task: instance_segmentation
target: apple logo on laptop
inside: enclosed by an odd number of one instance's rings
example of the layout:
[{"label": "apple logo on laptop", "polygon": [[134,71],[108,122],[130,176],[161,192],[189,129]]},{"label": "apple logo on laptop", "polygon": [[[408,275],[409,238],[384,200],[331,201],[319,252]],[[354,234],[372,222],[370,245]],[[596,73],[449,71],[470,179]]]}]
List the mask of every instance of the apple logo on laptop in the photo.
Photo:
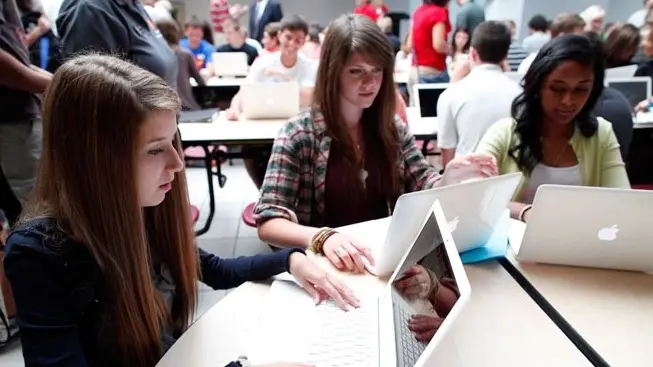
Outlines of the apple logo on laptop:
[{"label": "apple logo on laptop", "polygon": [[453,220],[448,223],[449,230],[450,232],[454,232],[456,230],[459,223],[459,218],[457,215]]},{"label": "apple logo on laptop", "polygon": [[613,241],[617,238],[617,234],[620,230],[616,224],[615,225],[608,227],[601,228],[598,232],[598,239],[602,241]]}]

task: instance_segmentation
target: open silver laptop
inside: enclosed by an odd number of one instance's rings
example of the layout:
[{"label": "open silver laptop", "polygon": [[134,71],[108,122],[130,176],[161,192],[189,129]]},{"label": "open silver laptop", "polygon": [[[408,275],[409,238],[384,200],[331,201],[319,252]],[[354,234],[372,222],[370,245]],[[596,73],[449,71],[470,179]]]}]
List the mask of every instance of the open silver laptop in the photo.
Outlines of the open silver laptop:
[{"label": "open silver laptop", "polygon": [[629,78],[634,76],[637,70],[638,65],[625,65],[627,66],[608,68],[605,72],[605,76],[607,79],[614,78]]},{"label": "open silver laptop", "polygon": [[249,70],[247,54],[243,52],[215,52],[212,56],[212,65],[214,70],[214,74],[219,77],[246,77]]},{"label": "open silver laptop", "polygon": [[239,92],[242,105],[242,114],[245,119],[287,119],[298,114],[300,110],[300,89],[299,85],[295,80],[290,82],[268,83],[247,83],[242,85]]},{"label": "open silver laptop", "polygon": [[[309,363],[321,366],[376,367],[428,367],[428,361],[444,338],[470,297],[471,288],[453,240],[447,229],[447,224],[438,202],[435,202],[422,224],[420,235],[404,255],[381,294],[373,291],[361,296],[361,307],[347,312],[341,310],[330,300],[317,306],[313,304],[310,296],[293,282],[278,280],[274,282],[269,294],[269,306],[286,326],[281,328],[274,324],[267,324],[274,327],[274,338],[267,338],[269,345],[265,347],[272,355],[267,358],[257,356],[257,364],[279,359]],[[403,279],[406,271],[417,264],[432,271],[441,279],[445,277],[454,280],[460,296],[447,314],[438,315],[433,309],[433,302],[430,296],[408,298],[397,289],[395,281]],[[408,328],[408,319],[417,313],[435,317],[444,317],[444,321],[428,343],[419,342]]]},{"label": "open silver laptop", "polygon": [[653,191],[573,186],[543,185],[538,188],[521,243],[516,236],[511,236],[510,243],[514,250],[518,261],[639,271],[653,271],[653,232],[651,218],[653,218]]},{"label": "open silver laptop", "polygon": [[366,263],[366,270],[380,277],[390,275],[400,261],[402,256],[411,245],[420,232],[421,223],[414,218],[422,218],[430,211],[434,201],[439,201],[442,207],[455,243],[459,251],[462,252],[482,246],[487,243],[500,220],[522,178],[522,173],[514,173],[478,180],[468,181],[463,183],[409,193],[400,196],[395,206],[387,233],[380,233],[372,236],[367,240],[383,242],[381,247],[371,243],[363,243],[373,249],[373,256],[376,263],[374,267]]},{"label": "open silver laptop", "polygon": [[652,94],[651,78],[647,76],[645,77],[610,78],[605,79],[606,86],[617,90],[623,94],[629,102],[633,109],[641,102],[648,99]]},{"label": "open silver laptop", "polygon": [[426,84],[415,84],[413,92],[415,102],[415,106],[419,108],[421,118],[437,118],[437,107],[438,101],[443,92],[449,87],[449,83],[428,83]]}]

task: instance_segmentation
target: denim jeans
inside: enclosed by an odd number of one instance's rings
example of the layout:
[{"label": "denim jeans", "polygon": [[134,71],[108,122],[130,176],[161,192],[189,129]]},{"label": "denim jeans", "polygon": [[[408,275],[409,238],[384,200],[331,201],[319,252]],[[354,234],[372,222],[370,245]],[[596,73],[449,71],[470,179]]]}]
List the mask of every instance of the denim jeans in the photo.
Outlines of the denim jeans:
[{"label": "denim jeans", "polygon": [[426,83],[428,84],[433,83],[446,83],[450,82],[450,78],[448,73],[446,71],[436,75],[419,75],[419,83]]}]

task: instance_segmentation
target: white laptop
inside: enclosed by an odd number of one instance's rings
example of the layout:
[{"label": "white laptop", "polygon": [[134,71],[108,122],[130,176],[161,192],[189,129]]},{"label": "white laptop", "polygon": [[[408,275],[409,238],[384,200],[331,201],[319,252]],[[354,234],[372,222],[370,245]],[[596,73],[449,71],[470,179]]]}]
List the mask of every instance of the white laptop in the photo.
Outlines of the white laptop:
[{"label": "white laptop", "polygon": [[635,65],[630,65],[619,67],[610,68],[606,69],[605,76],[607,78],[629,78],[634,76],[636,71],[637,71],[638,65],[634,64]]},{"label": "white laptop", "polygon": [[652,94],[651,77],[628,77],[626,78],[606,78],[606,86],[617,90],[623,94],[629,102],[633,109],[642,101],[647,100]]},{"label": "white laptop", "polygon": [[510,243],[519,261],[639,271],[653,271],[653,232],[651,218],[653,218],[653,191],[573,186],[543,185],[538,188],[525,230],[520,242],[519,235],[511,234]]},{"label": "white laptop", "polygon": [[425,118],[437,118],[437,106],[439,98],[449,85],[449,83],[427,83],[425,84],[416,84],[413,88],[413,94],[416,108],[418,106],[420,113],[420,117]]},{"label": "white laptop", "polygon": [[212,65],[214,70],[214,74],[219,77],[246,77],[249,70],[247,54],[243,52],[215,52],[212,56]]},{"label": "white laptop", "polygon": [[[336,307],[334,301],[326,301],[315,307],[310,296],[293,282],[277,279],[270,290],[268,307],[278,320],[266,325],[274,337],[265,337],[257,353],[269,355],[252,358],[252,363],[266,363],[276,360],[304,362],[318,366],[379,367],[425,367],[439,345],[443,340],[470,297],[471,289],[457,250],[449,232],[441,207],[435,202],[425,220],[421,220],[421,234],[405,254],[385,287],[379,285],[379,290],[383,289],[380,298],[378,292],[372,291],[358,295],[361,300],[361,307],[346,312]],[[392,282],[401,279],[406,270],[417,263],[435,272],[440,278],[444,276],[455,279],[460,296],[448,314],[436,315],[431,302],[426,298],[408,298],[400,293]],[[415,314],[445,317],[443,323],[428,343],[419,342],[408,328],[408,319]]]},{"label": "white laptop", "polygon": [[267,83],[247,83],[242,85],[239,90],[242,107],[242,116],[247,119],[287,119],[296,115],[300,112],[300,89],[299,84],[294,80],[289,82]]},{"label": "white laptop", "polygon": [[422,218],[430,211],[434,201],[439,200],[444,212],[458,250],[462,252],[482,246],[487,243],[500,220],[522,178],[521,172],[465,182],[458,184],[404,194],[397,200],[387,233],[374,234],[369,240],[382,242],[384,245],[367,244],[372,250],[376,265],[372,266],[363,259],[368,271],[379,276],[389,276],[403,256],[419,234],[421,222],[414,218]]}]

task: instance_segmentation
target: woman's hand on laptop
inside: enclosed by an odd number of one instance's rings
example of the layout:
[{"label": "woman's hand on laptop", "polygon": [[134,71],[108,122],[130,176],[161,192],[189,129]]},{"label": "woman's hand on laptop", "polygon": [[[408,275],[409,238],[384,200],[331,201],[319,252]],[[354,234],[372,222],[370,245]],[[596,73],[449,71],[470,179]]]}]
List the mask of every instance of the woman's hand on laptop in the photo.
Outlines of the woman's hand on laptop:
[{"label": "woman's hand on laptop", "polygon": [[290,272],[299,283],[313,298],[317,305],[328,298],[333,299],[340,308],[346,311],[352,306],[356,308],[360,307],[360,302],[356,297],[351,289],[335,277],[329,274],[304,254],[299,252],[295,252],[290,255]]},{"label": "woman's hand on laptop", "polygon": [[323,247],[323,252],[325,255],[336,268],[342,271],[346,271],[362,273],[365,271],[365,267],[363,257],[373,266],[375,262],[370,249],[362,245],[355,240],[341,233],[336,233],[328,238]]},{"label": "woman's hand on laptop", "polygon": [[395,287],[403,294],[410,297],[426,298],[429,294],[433,287],[432,275],[427,270],[427,269],[420,265],[415,265],[407,271],[395,282]]},{"label": "woman's hand on laptop", "polygon": [[417,340],[424,343],[428,343],[433,337],[441,325],[444,319],[439,317],[426,315],[421,315],[412,315],[411,319],[408,322],[408,327],[410,331],[414,334]]},{"label": "woman's hand on laptop", "polygon": [[472,154],[462,157],[457,157],[450,161],[445,168],[442,179],[442,183],[444,186],[453,184],[457,184],[464,181],[477,178],[485,178],[495,176],[498,174],[498,170],[496,160],[493,156],[485,154]]}]

